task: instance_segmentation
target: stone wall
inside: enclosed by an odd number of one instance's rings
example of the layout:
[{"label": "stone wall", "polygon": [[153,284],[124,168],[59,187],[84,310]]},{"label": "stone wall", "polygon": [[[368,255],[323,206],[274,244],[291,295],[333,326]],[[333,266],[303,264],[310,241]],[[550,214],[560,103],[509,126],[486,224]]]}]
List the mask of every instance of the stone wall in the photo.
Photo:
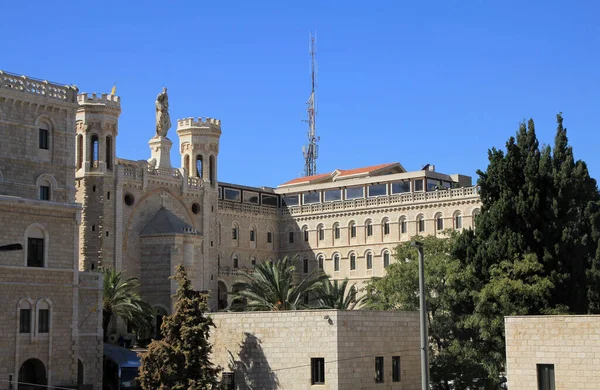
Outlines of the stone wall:
[{"label": "stone wall", "polygon": [[[210,341],[213,345],[213,363],[223,366],[225,372],[234,372],[238,389],[344,389],[357,388],[420,389],[418,312],[379,312],[357,311],[307,310],[305,311],[225,313],[212,314],[216,327],[211,334]],[[325,384],[311,386],[311,358],[325,358]],[[375,356],[384,356],[385,374],[383,385],[374,381]],[[391,382],[391,356],[401,356],[401,382]]]},{"label": "stone wall", "polygon": [[556,389],[574,390],[587,389],[598,389],[600,381],[600,373],[598,369],[600,354],[600,316],[595,315],[583,316],[569,315],[571,316],[537,316],[505,317],[507,373],[508,385],[511,390],[537,389],[537,364],[554,364]]}]

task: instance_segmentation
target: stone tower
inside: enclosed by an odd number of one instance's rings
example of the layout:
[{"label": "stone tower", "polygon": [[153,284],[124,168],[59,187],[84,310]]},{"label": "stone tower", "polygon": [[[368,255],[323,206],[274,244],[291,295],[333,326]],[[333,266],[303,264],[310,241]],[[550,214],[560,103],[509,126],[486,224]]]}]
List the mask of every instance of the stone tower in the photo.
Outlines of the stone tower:
[{"label": "stone tower", "polygon": [[80,243],[79,263],[81,270],[94,270],[101,266],[114,267],[115,228],[115,205],[116,193],[115,178],[116,174],[115,159],[115,143],[118,132],[118,121],[121,110],[119,97],[111,94],[83,94],[78,95],[78,108],[76,118],[76,173],[77,201],[83,205],[82,217],[79,231]]}]

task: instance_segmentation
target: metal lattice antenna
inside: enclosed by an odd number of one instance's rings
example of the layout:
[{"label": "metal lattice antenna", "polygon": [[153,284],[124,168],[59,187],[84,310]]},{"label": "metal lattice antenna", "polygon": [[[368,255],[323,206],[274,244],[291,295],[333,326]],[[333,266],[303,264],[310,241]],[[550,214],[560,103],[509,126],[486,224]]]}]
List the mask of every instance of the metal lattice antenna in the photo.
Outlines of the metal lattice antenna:
[{"label": "metal lattice antenna", "polygon": [[305,160],[304,175],[309,176],[315,175],[317,172],[316,162],[318,155],[318,147],[317,142],[321,139],[316,134],[316,94],[315,90],[316,86],[316,77],[317,73],[316,69],[315,50],[316,33],[313,37],[312,31],[309,36],[309,53],[311,57],[311,93],[308,101],[307,102],[307,111],[308,117],[306,121],[309,125],[308,136],[308,145],[303,147],[303,155]]}]

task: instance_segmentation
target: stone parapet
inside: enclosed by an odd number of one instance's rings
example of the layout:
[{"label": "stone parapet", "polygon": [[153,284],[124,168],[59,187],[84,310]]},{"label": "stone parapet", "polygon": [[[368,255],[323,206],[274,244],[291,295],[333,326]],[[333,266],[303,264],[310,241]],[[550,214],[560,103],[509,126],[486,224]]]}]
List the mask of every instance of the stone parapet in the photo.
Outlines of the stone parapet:
[{"label": "stone parapet", "polygon": [[76,86],[72,85],[61,85],[56,83],[52,83],[46,80],[41,80],[22,75],[18,75],[6,72],[0,70],[0,89],[5,89],[14,90],[48,98],[64,101],[70,103],[75,103],[78,90]]},{"label": "stone parapet", "polygon": [[116,107],[120,107],[120,97],[115,95],[104,93],[91,93],[83,92],[77,96],[77,101],[80,105],[89,104],[101,104]]}]

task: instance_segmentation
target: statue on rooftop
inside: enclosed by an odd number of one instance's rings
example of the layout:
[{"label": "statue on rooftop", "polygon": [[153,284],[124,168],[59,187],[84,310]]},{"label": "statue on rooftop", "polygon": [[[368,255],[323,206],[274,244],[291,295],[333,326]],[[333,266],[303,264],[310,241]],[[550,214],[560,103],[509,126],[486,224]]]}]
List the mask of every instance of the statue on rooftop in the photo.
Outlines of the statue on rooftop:
[{"label": "statue on rooftop", "polygon": [[157,97],[155,104],[156,104],[156,136],[162,137],[166,137],[167,133],[171,126],[170,116],[168,111],[169,105],[168,100],[167,89],[168,88],[164,87],[161,93]]}]

